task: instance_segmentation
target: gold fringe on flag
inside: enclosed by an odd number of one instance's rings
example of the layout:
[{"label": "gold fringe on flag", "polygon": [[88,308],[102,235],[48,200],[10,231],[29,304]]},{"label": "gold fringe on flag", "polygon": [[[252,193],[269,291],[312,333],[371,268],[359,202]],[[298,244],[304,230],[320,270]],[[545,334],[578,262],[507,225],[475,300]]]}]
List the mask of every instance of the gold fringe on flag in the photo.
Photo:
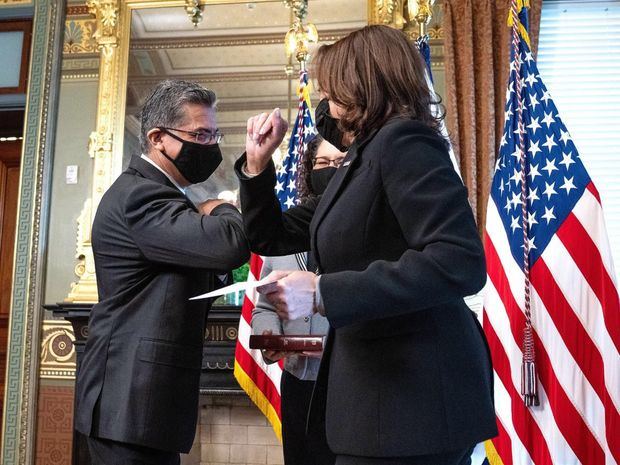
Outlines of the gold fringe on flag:
[{"label": "gold fringe on flag", "polygon": [[241,387],[269,421],[279,441],[282,442],[282,427],[281,422],[273,406],[240,365],[235,360],[234,371],[234,376]]},{"label": "gold fringe on flag", "polygon": [[485,451],[487,459],[490,465],[504,465],[491,440],[488,440],[484,442]]},{"label": "gold fringe on flag", "polygon": [[[531,51],[531,44],[529,34],[523,25],[523,24],[519,23],[518,26],[519,33],[522,38],[527,44]],[[517,11],[520,12],[524,8],[530,8],[530,0],[517,0]],[[513,26],[513,18],[512,13],[513,12],[509,11],[508,16],[507,25],[511,27]]]}]

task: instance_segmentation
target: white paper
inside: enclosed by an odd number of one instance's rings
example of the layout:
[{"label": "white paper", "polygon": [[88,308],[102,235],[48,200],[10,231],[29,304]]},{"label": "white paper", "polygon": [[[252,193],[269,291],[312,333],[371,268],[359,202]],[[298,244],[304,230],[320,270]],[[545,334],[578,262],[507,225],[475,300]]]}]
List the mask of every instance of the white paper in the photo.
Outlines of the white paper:
[{"label": "white paper", "polygon": [[265,278],[257,281],[247,282],[243,282],[237,283],[200,295],[191,298],[188,300],[197,300],[209,298],[216,297],[240,291],[248,291],[255,288],[259,287],[263,285],[270,284],[276,282],[273,278],[269,279]]}]

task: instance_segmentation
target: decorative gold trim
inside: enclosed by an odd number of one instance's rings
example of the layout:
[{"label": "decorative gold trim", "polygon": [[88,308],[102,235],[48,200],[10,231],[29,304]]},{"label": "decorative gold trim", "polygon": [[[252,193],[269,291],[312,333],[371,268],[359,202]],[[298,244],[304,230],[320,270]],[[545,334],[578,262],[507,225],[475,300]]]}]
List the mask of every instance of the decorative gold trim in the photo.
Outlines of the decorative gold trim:
[{"label": "decorative gold trim", "polygon": [[[241,72],[222,74],[181,74],[175,75],[175,79],[182,79],[194,81],[203,84],[217,82],[231,82],[254,81],[277,80],[289,80],[284,70],[280,72],[276,71],[272,72]],[[163,79],[161,76],[152,76],[133,80],[131,82],[133,86],[151,86],[159,82]]]},{"label": "decorative gold trim", "polygon": [[70,71],[74,71],[79,70],[79,71],[88,70],[99,70],[99,56],[95,55],[91,57],[81,56],[77,57],[71,56],[64,56],[62,62],[62,72]]},{"label": "decorative gold trim", "polygon": [[69,18],[65,23],[65,28],[63,48],[63,53],[68,54],[93,54],[98,52],[97,43],[95,38],[96,30],[96,21],[90,18],[86,19]]},{"label": "decorative gold trim", "polygon": [[99,77],[99,73],[86,73],[76,74],[70,73],[72,74],[63,74],[61,77],[62,80],[81,80],[88,81],[97,80]]},{"label": "decorative gold trim", "polygon": [[[280,33],[269,33],[271,34],[251,35],[238,35],[233,38],[229,36],[215,36],[207,38],[176,38],[161,40],[163,39],[145,39],[133,40],[130,45],[130,50],[148,50],[216,47],[260,45],[265,45],[282,44],[284,36]],[[320,38],[320,42],[332,42],[341,39],[356,29],[344,29],[321,31]]]},{"label": "decorative gold trim", "polygon": [[115,160],[112,148],[114,130],[118,123],[124,107],[119,111],[109,102],[118,92],[120,80],[115,79],[119,69],[118,36],[119,28],[119,0],[88,0],[87,4],[90,13],[95,15],[96,27],[94,35],[100,55],[100,72],[96,129],[90,134],[88,154],[94,159],[94,172],[91,196],[86,202],[80,215],[76,256],[79,261],[75,271],[80,280],[74,284],[66,300],[70,302],[96,302],[98,298],[94,261],[90,239],[90,227],[97,207],[105,190],[110,186],[122,162],[122,158]]},{"label": "decorative gold trim", "polygon": [[444,32],[443,27],[442,27],[438,24],[428,28],[427,32],[431,40],[443,40],[444,36]]},{"label": "decorative gold trim", "polygon": [[405,22],[403,15],[403,0],[371,0],[369,3],[369,24],[381,24],[390,26],[399,29],[403,29]]},{"label": "decorative gold trim", "polygon": [[[98,103],[96,129],[90,136],[89,153],[94,160],[93,185],[91,196],[80,216],[80,231],[77,249],[78,264],[76,268],[79,280],[72,288],[66,300],[72,302],[96,302],[97,298],[93,256],[90,241],[90,225],[98,205],[103,194],[120,172],[122,166],[128,65],[130,45],[130,30],[132,11],[138,9],[168,7],[184,7],[184,0],[88,0],[87,4],[90,13],[95,16],[96,24],[95,38],[100,55]],[[266,80],[271,79],[288,79],[286,72],[280,73],[246,73],[225,77],[230,81],[240,81],[244,79]],[[205,41],[211,46],[215,44],[232,45],[238,40],[242,43],[249,41],[275,41],[275,37],[259,38],[244,37],[240,39],[226,40],[222,38],[216,38]],[[246,3],[240,0],[203,0],[205,5]],[[332,31],[332,35],[322,36],[323,40],[336,39],[340,38],[339,31]],[[206,82],[221,82],[224,78],[216,75],[205,78]],[[264,3],[281,2],[281,0],[254,0],[254,3]],[[181,47],[182,42],[177,40],[173,46]],[[80,77],[87,75],[80,72]]]},{"label": "decorative gold trim", "polygon": [[83,16],[90,15],[89,9],[87,5],[83,4],[84,5],[75,5],[67,6],[66,11],[66,15],[69,16]]}]

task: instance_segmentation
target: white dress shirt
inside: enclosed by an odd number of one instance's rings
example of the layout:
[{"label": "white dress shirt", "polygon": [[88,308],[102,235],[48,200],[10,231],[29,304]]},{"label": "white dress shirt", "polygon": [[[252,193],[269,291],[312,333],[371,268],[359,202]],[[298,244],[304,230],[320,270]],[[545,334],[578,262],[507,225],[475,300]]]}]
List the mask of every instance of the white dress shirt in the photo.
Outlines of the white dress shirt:
[{"label": "white dress shirt", "polygon": [[141,158],[145,160],[149,163],[155,167],[167,177],[172,184],[176,187],[184,194],[185,194],[185,189],[178,184],[171,176],[156,163],[154,161],[144,154],[141,154]]}]

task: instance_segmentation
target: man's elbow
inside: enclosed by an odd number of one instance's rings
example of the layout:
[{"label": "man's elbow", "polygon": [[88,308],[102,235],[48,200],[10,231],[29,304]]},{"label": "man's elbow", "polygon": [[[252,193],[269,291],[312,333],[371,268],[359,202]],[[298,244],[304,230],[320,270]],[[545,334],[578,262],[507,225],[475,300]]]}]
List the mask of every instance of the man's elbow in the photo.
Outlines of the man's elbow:
[{"label": "man's elbow", "polygon": [[243,234],[236,238],[235,244],[232,249],[233,251],[230,255],[230,269],[234,269],[238,268],[249,261],[250,255],[250,248],[247,240]]},{"label": "man's elbow", "polygon": [[484,252],[481,250],[474,258],[473,256],[470,264],[469,277],[466,281],[465,288],[465,295],[469,295],[477,293],[485,286],[487,277],[486,268],[486,262]]}]

